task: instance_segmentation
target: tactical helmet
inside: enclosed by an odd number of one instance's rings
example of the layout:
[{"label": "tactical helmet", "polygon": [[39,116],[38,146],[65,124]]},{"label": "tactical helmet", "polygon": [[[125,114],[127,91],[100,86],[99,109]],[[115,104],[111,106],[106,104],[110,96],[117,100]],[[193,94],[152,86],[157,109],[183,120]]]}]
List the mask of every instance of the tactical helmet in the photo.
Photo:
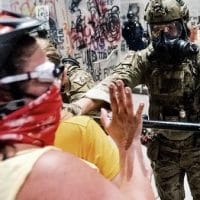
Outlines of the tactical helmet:
[{"label": "tactical helmet", "polygon": [[[0,10],[0,72],[1,72],[5,62],[11,52],[13,47],[21,36],[27,33],[28,33],[37,27],[41,25],[42,22],[36,19],[35,19],[25,16],[13,13],[8,11],[2,10]],[[1,73],[0,77],[2,77],[4,73]]]},{"label": "tactical helmet", "polygon": [[135,16],[132,10],[129,10],[127,14],[127,19],[131,19],[129,20],[134,19]]},{"label": "tactical helmet", "polygon": [[144,18],[147,22],[149,24],[168,22],[176,20],[181,20],[185,23],[187,23],[189,19],[189,11],[186,5],[183,1],[184,0],[150,0],[147,5],[145,9],[145,13]]}]

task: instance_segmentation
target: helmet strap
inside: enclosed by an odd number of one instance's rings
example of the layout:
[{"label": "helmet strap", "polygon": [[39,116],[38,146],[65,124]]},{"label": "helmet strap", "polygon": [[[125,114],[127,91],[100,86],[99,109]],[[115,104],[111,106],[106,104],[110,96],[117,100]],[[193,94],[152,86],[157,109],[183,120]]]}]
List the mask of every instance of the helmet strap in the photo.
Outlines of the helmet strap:
[{"label": "helmet strap", "polygon": [[190,34],[189,27],[188,29],[187,24],[188,23],[184,22],[184,20],[180,20],[181,25],[182,23],[183,30],[182,28],[182,33],[180,38],[184,40],[188,40],[188,38]]}]

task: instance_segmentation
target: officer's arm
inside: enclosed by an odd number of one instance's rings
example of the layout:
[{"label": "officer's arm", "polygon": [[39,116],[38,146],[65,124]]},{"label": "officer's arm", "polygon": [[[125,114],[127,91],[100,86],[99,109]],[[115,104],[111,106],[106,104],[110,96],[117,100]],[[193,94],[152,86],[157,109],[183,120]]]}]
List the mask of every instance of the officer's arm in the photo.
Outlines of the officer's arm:
[{"label": "officer's arm", "polygon": [[122,62],[122,63],[115,68],[112,74],[103,80],[98,84],[89,90],[85,95],[85,97],[75,102],[76,104],[80,106],[82,110],[80,114],[85,114],[102,106],[104,102],[110,103],[108,88],[109,84],[118,80],[123,80],[124,83],[132,89],[139,84],[141,84],[141,81],[142,73],[140,69],[137,65],[138,57],[135,53],[136,52],[130,52]]},{"label": "officer's arm", "polygon": [[82,115],[89,113],[89,112],[97,109],[105,102],[98,100],[92,99],[90,98],[84,97],[75,102],[73,103],[79,106],[81,110],[80,113]]},{"label": "officer's arm", "polygon": [[87,92],[86,93],[84,97],[75,102],[73,102],[81,108],[81,114],[86,114],[90,112],[90,111],[97,110],[101,107],[107,103],[110,103],[108,88],[108,87],[111,82],[115,82],[117,80],[121,79],[120,75],[117,73],[116,73],[109,76],[98,84],[92,88]]}]

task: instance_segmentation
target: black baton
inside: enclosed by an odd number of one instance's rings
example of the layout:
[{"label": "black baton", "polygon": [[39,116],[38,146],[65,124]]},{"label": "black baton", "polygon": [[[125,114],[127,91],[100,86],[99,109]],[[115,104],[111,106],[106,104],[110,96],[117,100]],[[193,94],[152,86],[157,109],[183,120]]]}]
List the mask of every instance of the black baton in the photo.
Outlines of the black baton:
[{"label": "black baton", "polygon": [[196,123],[182,122],[166,121],[147,120],[144,119],[143,122],[143,127],[146,128],[164,129],[180,130],[187,131],[200,131],[200,123]]},{"label": "black baton", "polygon": [[[188,131],[200,131],[200,123],[181,122],[167,121],[150,120],[143,119],[143,128],[147,128],[164,129],[179,130]],[[100,118],[99,116],[90,116],[93,118],[97,120],[101,119]]]}]

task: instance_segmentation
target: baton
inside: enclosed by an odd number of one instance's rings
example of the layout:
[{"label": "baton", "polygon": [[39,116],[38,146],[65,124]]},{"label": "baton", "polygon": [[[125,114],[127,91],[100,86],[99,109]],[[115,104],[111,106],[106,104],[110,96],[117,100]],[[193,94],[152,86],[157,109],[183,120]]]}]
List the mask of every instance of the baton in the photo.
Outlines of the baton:
[{"label": "baton", "polygon": [[[143,119],[143,128],[147,128],[164,129],[178,130],[187,131],[200,131],[200,123],[181,122],[168,121],[164,121],[150,120]],[[101,118],[98,116],[93,116],[91,115],[92,118],[99,120]]]},{"label": "baton", "polygon": [[200,131],[200,123],[196,123],[182,122],[166,121],[147,120],[143,120],[143,127],[146,128],[164,129],[178,130],[189,131]]}]

